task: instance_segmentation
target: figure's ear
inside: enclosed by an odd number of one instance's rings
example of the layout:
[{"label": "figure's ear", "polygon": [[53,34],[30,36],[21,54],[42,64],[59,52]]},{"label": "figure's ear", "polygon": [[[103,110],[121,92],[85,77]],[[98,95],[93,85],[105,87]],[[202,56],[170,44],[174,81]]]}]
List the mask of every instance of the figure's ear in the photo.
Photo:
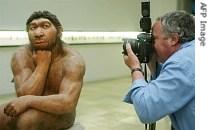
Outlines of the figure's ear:
[{"label": "figure's ear", "polygon": [[61,37],[62,35],[63,30],[62,26],[59,26],[57,29],[58,35],[56,36]]}]

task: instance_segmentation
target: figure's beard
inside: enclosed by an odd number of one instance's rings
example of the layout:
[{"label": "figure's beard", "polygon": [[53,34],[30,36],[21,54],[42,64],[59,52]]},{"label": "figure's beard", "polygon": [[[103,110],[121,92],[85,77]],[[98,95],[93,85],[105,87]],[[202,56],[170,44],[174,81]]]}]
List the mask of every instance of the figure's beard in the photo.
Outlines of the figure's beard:
[{"label": "figure's beard", "polygon": [[51,48],[49,43],[45,43],[45,45],[40,45],[42,44],[39,45],[35,44],[31,44],[32,48],[35,50],[50,50],[50,48]]}]

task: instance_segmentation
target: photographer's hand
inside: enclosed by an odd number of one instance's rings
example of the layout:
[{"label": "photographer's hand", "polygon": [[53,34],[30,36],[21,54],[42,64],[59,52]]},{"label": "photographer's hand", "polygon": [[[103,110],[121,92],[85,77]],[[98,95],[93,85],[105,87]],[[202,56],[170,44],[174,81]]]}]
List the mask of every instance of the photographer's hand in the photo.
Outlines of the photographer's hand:
[{"label": "photographer's hand", "polygon": [[[133,52],[129,43],[127,43],[126,46],[127,55],[124,55],[124,61],[125,63],[131,70],[137,68],[141,68],[140,62],[139,61],[137,57]],[[141,71],[135,71],[132,73],[132,77],[133,81],[137,79],[143,79],[144,77]]]},{"label": "photographer's hand", "polygon": [[131,69],[138,68],[140,68],[140,63],[137,57],[133,52],[131,48],[131,46],[128,42],[126,45],[126,47],[127,55],[124,55],[124,61],[127,66]]}]

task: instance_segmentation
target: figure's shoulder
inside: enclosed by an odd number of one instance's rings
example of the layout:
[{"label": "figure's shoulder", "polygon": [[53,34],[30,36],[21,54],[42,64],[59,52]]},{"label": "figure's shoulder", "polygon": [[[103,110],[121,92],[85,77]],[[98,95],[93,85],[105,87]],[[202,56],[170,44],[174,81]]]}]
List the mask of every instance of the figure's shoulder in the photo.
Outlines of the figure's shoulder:
[{"label": "figure's shoulder", "polygon": [[81,55],[79,51],[71,47],[66,47],[65,49],[65,53],[66,53],[65,57],[71,60],[75,60],[79,62],[84,62],[83,56]]},{"label": "figure's shoulder", "polygon": [[17,49],[13,54],[12,59],[20,59],[21,58],[23,60],[30,55],[31,55],[31,51],[29,46],[27,45],[23,45],[25,46],[18,47]]},{"label": "figure's shoulder", "polygon": [[17,49],[14,53],[11,59],[11,68],[12,66],[13,73],[17,73],[21,71],[22,70],[24,69],[22,68],[33,68],[32,54],[30,48],[27,46],[22,46],[18,48]]},{"label": "figure's shoulder", "polygon": [[63,62],[62,62],[65,69],[66,70],[70,70],[72,73],[72,71],[77,72],[82,71],[80,72],[84,72],[85,70],[85,61],[83,57],[79,52],[79,51],[76,50],[71,47],[66,47],[64,48],[65,56],[63,58]]}]

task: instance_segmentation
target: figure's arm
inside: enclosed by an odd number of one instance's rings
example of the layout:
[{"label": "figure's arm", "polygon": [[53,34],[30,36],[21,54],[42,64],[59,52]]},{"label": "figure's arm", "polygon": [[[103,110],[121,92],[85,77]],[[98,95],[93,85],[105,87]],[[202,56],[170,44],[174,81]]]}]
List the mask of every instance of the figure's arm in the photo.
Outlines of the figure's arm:
[{"label": "figure's arm", "polygon": [[19,96],[28,95],[42,95],[46,79],[50,62],[51,60],[51,53],[48,51],[39,51],[34,54],[29,54],[26,49],[22,49],[14,54],[11,62],[11,66],[14,77],[16,91],[18,98]]},{"label": "figure's arm", "polygon": [[10,116],[16,116],[25,111],[26,109],[31,108],[50,113],[59,114],[69,113],[75,111],[76,106],[79,98],[82,87],[84,74],[85,74],[85,64],[82,58],[80,57],[72,57],[64,63],[64,76],[61,83],[59,91],[59,94],[50,95],[46,96],[38,96],[30,95],[22,96],[14,100],[7,105],[5,109],[5,113]]},{"label": "figure's arm", "polygon": [[85,75],[85,65],[83,59],[79,57],[71,57],[69,60],[64,63],[64,67],[65,69],[64,73],[65,73],[64,77],[62,80],[59,91],[59,94],[52,95],[46,96],[30,96],[31,100],[29,103],[29,107],[43,111],[51,113],[58,114],[68,113],[74,111],[76,107],[80,94],[82,88],[84,73]]}]

